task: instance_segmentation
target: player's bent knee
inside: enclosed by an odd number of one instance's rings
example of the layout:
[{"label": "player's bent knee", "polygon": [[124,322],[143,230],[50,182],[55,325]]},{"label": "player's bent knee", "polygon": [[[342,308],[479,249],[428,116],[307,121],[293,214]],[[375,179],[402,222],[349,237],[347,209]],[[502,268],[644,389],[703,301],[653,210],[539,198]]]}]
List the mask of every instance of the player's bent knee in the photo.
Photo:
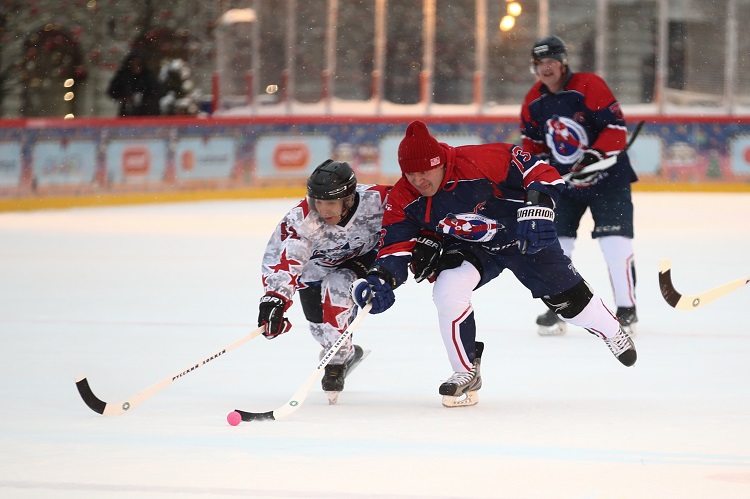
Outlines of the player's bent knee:
[{"label": "player's bent knee", "polygon": [[542,301],[554,312],[565,318],[569,319],[574,317],[581,313],[594,296],[592,291],[584,279],[569,289],[557,295],[547,298],[543,297]]},{"label": "player's bent knee", "polygon": [[320,286],[309,286],[298,291],[301,305],[306,319],[312,323],[319,324],[323,322],[323,310],[321,302],[322,296]]},{"label": "player's bent knee", "polygon": [[446,270],[440,273],[433,287],[433,301],[439,309],[450,303],[469,303],[474,289],[479,282],[481,277],[478,270],[471,264],[467,262],[463,262],[460,266]]}]

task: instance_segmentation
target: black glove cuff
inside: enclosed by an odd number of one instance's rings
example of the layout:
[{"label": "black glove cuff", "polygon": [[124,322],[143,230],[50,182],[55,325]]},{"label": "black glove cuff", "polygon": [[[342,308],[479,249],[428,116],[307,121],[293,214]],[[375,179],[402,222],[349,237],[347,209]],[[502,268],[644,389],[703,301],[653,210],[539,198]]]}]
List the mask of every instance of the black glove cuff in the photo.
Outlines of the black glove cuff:
[{"label": "black glove cuff", "polygon": [[420,232],[416,239],[416,243],[421,244],[434,248],[439,252],[442,247],[442,238],[432,233]]},{"label": "black glove cuff", "polygon": [[288,300],[283,296],[274,292],[270,291],[261,297],[260,304],[269,303],[275,306],[282,306],[285,312],[291,304],[290,300]]},{"label": "black glove cuff", "polygon": [[548,207],[554,209],[555,204],[552,198],[546,194],[536,190],[529,190],[526,192],[525,203],[527,205],[540,205]]},{"label": "black glove cuff", "polygon": [[362,262],[355,259],[351,259],[342,263],[339,267],[340,268],[351,270],[355,273],[358,279],[365,278],[368,272],[368,266]]},{"label": "black glove cuff", "polygon": [[394,289],[397,287],[396,279],[384,268],[379,265],[375,265],[368,271],[367,276],[375,276],[381,279],[388,284]]}]

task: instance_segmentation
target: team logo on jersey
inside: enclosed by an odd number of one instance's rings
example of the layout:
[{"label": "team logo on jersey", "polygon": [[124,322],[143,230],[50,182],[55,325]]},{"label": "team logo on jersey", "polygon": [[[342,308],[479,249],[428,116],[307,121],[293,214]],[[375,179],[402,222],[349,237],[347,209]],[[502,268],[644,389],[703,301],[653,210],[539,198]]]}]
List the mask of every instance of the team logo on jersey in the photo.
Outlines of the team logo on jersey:
[{"label": "team logo on jersey", "polygon": [[502,229],[504,227],[493,219],[474,213],[464,213],[460,214],[450,214],[438,223],[438,231],[464,240],[476,242],[485,242],[491,240],[496,235],[498,228]]},{"label": "team logo on jersey", "polygon": [[580,159],[584,152],[589,147],[589,139],[583,127],[578,123],[567,117],[562,117],[556,116],[546,122],[546,138],[548,147],[556,161],[561,164],[567,165],[571,165]]},{"label": "team logo on jersey", "polygon": [[362,251],[364,247],[364,243],[357,241],[353,241],[354,245],[347,242],[343,245],[332,249],[318,250],[314,250],[310,258],[310,260],[323,267],[336,267],[345,261],[359,255]]}]

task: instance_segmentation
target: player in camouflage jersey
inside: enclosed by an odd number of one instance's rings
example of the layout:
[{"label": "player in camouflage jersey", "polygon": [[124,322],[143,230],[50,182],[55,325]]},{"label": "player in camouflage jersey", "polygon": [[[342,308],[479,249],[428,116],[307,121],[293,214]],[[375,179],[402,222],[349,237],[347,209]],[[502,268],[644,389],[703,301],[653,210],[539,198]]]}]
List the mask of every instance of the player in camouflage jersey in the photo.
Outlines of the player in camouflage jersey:
[{"label": "player in camouflage jersey", "polygon": [[[307,196],[288,212],[277,226],[267,245],[262,264],[262,280],[265,293],[260,302],[258,324],[264,327],[264,336],[271,339],[290,330],[292,325],[284,315],[292,304],[294,294],[298,292],[301,305],[313,336],[325,351],[335,342],[355,316],[355,306],[349,291],[352,282],[366,274],[376,255],[380,235],[384,202],[389,188],[381,185],[358,185],[354,172],[347,163],[327,160],[314,170],[307,182]],[[336,393],[343,391],[345,375],[363,359],[363,350],[349,339],[328,363],[322,382],[323,390]]]}]

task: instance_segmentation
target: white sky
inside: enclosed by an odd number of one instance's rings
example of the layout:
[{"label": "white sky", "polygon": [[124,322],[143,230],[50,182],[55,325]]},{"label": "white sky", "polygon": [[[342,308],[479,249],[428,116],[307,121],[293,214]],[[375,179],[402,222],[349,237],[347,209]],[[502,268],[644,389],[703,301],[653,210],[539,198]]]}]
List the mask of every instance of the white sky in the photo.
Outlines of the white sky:
[{"label": "white sky", "polygon": [[[533,319],[545,309],[507,273],[474,295],[480,339],[486,343],[480,404],[472,408],[443,409],[436,388],[450,374],[430,296],[430,285],[410,282],[397,291],[397,304],[383,315],[366,317],[354,340],[373,352],[350,378],[337,406],[329,406],[317,383],[303,406],[285,420],[229,426],[224,419],[233,408],[264,412],[282,406],[317,364],[318,347],[309,334],[298,302],[290,309],[293,331],[273,341],[258,338],[179,380],[124,416],[104,417],[89,410],[77,395],[74,378],[87,376],[96,395],[108,402],[122,401],[215,352],[254,329],[261,292],[259,269],[263,248],[276,222],[297,200],[231,201],[0,214],[0,332],[4,353],[0,368],[0,388],[6,401],[0,409],[0,498],[192,497],[414,498],[427,497],[576,498],[750,498],[750,327],[747,322],[750,289],[741,289],[701,309],[683,313],[669,307],[658,292],[658,259],[671,257],[675,287],[690,295],[750,274],[750,194],[636,193],[636,242],[639,309],[638,362],[632,369],[621,366],[598,339],[573,326],[565,337],[538,337]],[[606,269],[586,219],[574,257],[577,267],[609,304],[612,300]]]}]

